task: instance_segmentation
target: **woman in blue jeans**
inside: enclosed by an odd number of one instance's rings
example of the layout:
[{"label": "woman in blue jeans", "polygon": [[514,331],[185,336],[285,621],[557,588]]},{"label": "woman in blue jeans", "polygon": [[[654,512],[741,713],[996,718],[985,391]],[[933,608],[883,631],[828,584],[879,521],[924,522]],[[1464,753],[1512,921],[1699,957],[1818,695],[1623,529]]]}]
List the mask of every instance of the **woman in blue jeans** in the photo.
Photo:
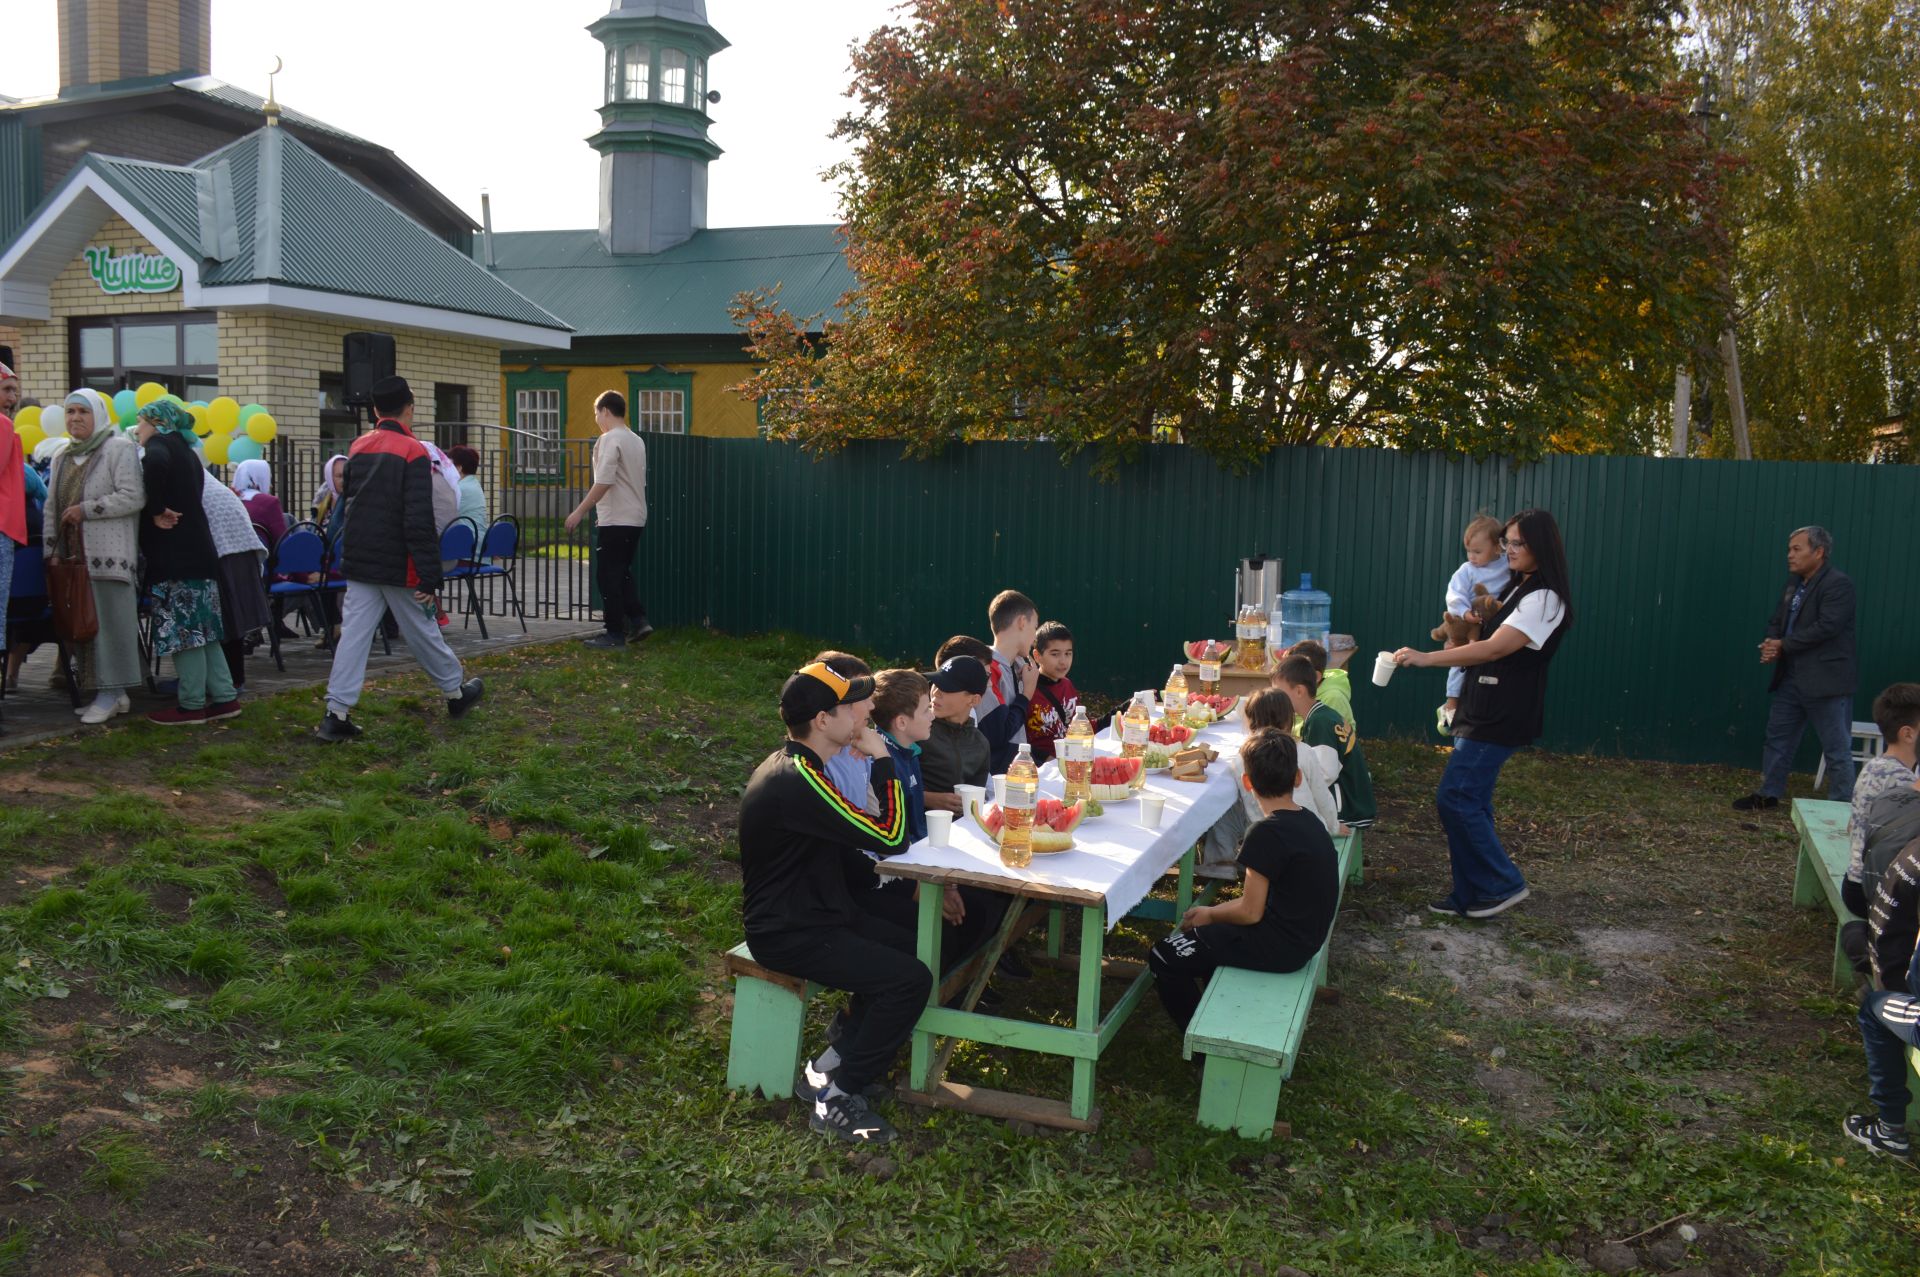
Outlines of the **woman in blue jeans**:
[{"label": "woman in blue jeans", "polygon": [[1546,510],[1525,510],[1506,521],[1502,545],[1513,575],[1483,640],[1437,652],[1400,648],[1394,657],[1399,666],[1467,668],[1466,684],[1453,726],[1455,744],[1436,796],[1436,806],[1447,835],[1453,882],[1448,896],[1429,905],[1434,912],[1479,919],[1492,918],[1524,900],[1530,894],[1524,877],[1503,846],[1494,827],[1492,798],[1502,765],[1514,752],[1532,743],[1541,734],[1549,665],[1574,618],[1566,553],[1556,521]]}]

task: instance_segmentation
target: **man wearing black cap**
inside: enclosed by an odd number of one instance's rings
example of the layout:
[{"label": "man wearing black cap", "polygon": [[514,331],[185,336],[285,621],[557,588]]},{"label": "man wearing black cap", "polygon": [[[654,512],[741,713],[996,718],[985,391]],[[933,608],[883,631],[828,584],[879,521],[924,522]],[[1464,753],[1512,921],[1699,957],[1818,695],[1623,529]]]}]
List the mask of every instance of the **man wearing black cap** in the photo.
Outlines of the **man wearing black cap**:
[{"label": "man wearing black cap", "polygon": [[[892,1139],[893,1128],[869,1108],[864,1091],[885,1073],[928,1001],[933,978],[914,954],[914,935],[867,912],[859,904],[876,885],[870,856],[896,853],[907,844],[905,803],[884,738],[866,721],[865,706],[875,691],[871,677],[846,677],[819,661],[794,674],[781,689],[780,710],[789,738],[754,771],[740,805],[739,832],[745,928],[752,957],[767,967],[854,994],[838,1041],[809,1065],[809,1077],[822,1077],[810,1121],[811,1128],[854,1142],[876,1144]],[[873,760],[870,781],[879,811],[870,813],[834,787],[822,761],[850,745]]]},{"label": "man wearing black cap", "polygon": [[411,433],[414,399],[405,379],[388,376],[371,387],[376,425],[351,444],[340,495],[345,504],[340,564],[347,583],[342,602],[342,618],[327,689],[327,711],[316,733],[326,742],[340,742],[361,734],[349,716],[360,695],[373,636],[385,613],[393,616],[414,658],[447,696],[450,716],[458,718],[482,698],[481,679],[464,680],[461,662],[450,650],[435,621],[424,610],[441,583],[441,565],[433,502],[433,485],[439,483],[426,449]]}]

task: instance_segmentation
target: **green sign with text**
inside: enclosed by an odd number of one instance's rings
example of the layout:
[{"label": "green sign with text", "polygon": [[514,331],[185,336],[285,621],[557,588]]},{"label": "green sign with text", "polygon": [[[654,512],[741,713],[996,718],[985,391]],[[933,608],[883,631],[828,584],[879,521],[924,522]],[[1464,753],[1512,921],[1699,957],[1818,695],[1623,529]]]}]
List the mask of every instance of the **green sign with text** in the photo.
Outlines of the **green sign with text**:
[{"label": "green sign with text", "polygon": [[90,247],[85,250],[90,275],[104,293],[111,295],[134,293],[156,294],[169,292],[180,286],[181,276],[178,266],[165,256],[135,253],[117,257],[111,256],[108,248]]}]

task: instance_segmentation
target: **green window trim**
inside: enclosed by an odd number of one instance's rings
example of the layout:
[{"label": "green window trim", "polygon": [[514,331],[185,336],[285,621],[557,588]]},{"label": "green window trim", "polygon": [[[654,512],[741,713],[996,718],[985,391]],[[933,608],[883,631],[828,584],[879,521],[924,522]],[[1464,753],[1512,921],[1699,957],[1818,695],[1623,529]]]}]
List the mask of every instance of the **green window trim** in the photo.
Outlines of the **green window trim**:
[{"label": "green window trim", "polygon": [[[656,366],[644,371],[629,371],[627,375],[629,423],[637,433],[674,433],[689,435],[694,431],[692,389],[694,376],[693,372],[675,372]],[[680,427],[678,431],[660,429],[661,410],[657,407],[647,408],[643,413],[643,392],[660,390],[680,392]]]},{"label": "green window trim", "polygon": [[508,432],[509,468],[516,485],[562,484],[565,476],[565,445],[568,417],[566,373],[540,370],[507,373],[506,415],[508,427],[521,430],[519,400],[522,391],[557,391],[558,419],[558,448],[550,467],[527,468],[522,455],[534,450],[533,442],[518,433]]}]

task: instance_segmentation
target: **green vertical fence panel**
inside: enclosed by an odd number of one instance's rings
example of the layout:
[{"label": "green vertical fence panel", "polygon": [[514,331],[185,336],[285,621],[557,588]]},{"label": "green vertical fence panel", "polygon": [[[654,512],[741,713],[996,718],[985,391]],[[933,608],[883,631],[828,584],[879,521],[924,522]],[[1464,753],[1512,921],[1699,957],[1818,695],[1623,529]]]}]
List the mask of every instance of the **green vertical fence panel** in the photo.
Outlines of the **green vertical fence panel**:
[{"label": "green vertical fence panel", "polygon": [[1552,509],[1566,534],[1578,620],[1553,667],[1545,742],[1549,747],[1672,760],[1756,764],[1768,698],[1755,647],[1785,575],[1783,546],[1794,527],[1820,522],[1838,538],[1837,564],[1859,582],[1861,682],[1855,717],[1864,717],[1879,686],[1920,672],[1907,665],[1920,612],[1898,519],[1920,501],[1920,468],[1559,456],[1531,465],[1362,449],[1280,449],[1243,474],[1228,474],[1191,449],[1155,445],[1108,483],[1094,478],[1090,457],[1062,463],[1051,447],[1001,443],[957,447],[932,460],[904,460],[896,444],[862,443],[822,459],[766,441],[649,436],[650,522],[640,559],[655,623],[706,625],[737,634],[784,629],[922,664],[953,633],[986,634],[986,603],[999,588],[1020,588],[1077,633],[1076,684],[1113,696],[1159,682],[1186,639],[1229,635],[1236,561],[1255,552],[1281,556],[1289,588],[1305,570],[1333,596],[1334,628],[1358,637],[1356,710],[1365,733],[1431,733],[1445,678],[1440,671],[1402,671],[1385,690],[1366,681],[1374,651],[1429,642],[1467,520],[1483,508],[1504,517],[1533,504]]}]

